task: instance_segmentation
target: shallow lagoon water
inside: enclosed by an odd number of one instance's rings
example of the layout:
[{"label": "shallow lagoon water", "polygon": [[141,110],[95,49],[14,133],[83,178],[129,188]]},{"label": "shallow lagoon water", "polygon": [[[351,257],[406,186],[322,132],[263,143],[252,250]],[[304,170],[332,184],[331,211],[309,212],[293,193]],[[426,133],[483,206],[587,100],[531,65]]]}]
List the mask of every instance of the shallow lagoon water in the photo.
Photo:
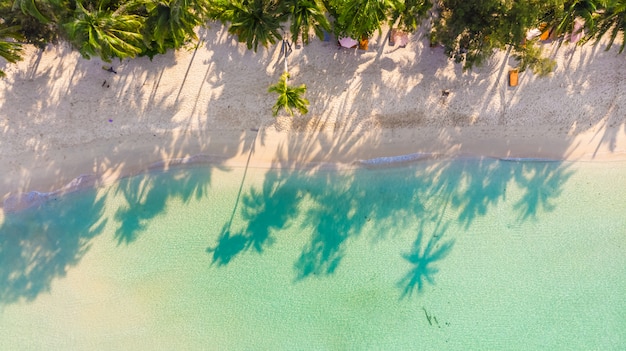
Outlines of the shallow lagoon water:
[{"label": "shallow lagoon water", "polygon": [[386,168],[328,169],[247,169],[200,165],[125,179],[108,188],[83,190],[52,200],[38,207],[6,216],[0,228],[0,349],[39,350],[59,349],[84,350],[157,349],[216,350],[284,350],[462,349],[624,349],[626,338],[626,163],[509,162],[490,159],[424,160]]}]

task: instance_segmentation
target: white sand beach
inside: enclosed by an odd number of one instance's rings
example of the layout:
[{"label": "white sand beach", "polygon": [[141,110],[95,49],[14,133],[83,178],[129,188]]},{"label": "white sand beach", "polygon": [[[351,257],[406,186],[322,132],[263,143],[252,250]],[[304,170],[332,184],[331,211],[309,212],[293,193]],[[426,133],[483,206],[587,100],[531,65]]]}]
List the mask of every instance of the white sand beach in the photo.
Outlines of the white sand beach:
[{"label": "white sand beach", "polygon": [[277,81],[284,68],[279,45],[253,53],[237,42],[220,24],[199,31],[201,44],[197,47],[148,59],[144,58],[112,62],[117,74],[102,70],[103,62],[97,59],[87,60],[65,45],[51,46],[44,51],[29,47],[21,63],[3,66],[8,76],[0,81],[0,203],[31,191],[48,192],[59,189],[78,177],[88,175],[87,182],[106,182],[147,169],[152,165],[197,157],[228,165],[252,165],[256,167],[296,166],[314,162],[350,164],[356,160],[416,153],[524,158],[542,158],[593,161],[626,160],[626,71],[625,57],[616,47],[607,52],[603,44],[579,47],[544,43],[544,50],[557,60],[557,70],[545,79],[528,72],[521,73],[518,87],[508,87],[508,71],[517,64],[507,52],[497,53],[486,65],[466,72],[445,56],[441,47],[430,48],[426,38],[415,33],[405,49],[388,45],[387,28],[371,40],[369,50],[339,49],[335,43],[316,41],[305,47],[294,48],[288,62],[293,84],[307,84],[310,110],[306,116],[273,118],[270,110],[276,99],[266,89]]}]

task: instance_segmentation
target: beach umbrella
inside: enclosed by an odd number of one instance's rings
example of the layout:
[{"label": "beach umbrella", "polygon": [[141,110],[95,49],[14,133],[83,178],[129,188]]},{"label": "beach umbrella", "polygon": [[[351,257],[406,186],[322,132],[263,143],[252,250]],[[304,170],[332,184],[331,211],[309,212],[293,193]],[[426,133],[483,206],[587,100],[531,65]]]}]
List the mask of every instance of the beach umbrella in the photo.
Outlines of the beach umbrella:
[{"label": "beach umbrella", "polygon": [[404,47],[408,44],[409,40],[408,38],[408,34],[403,32],[395,32],[394,39],[394,43],[397,43],[400,47]]},{"label": "beach umbrella", "polygon": [[341,46],[347,48],[352,48],[357,46],[358,42],[357,40],[347,37],[343,37],[345,38],[340,38],[338,41]]},{"label": "beach umbrella", "polygon": [[573,43],[577,43],[584,35],[584,30],[583,32],[584,24],[584,20],[577,18],[574,23],[572,34],[570,36],[570,42]]}]

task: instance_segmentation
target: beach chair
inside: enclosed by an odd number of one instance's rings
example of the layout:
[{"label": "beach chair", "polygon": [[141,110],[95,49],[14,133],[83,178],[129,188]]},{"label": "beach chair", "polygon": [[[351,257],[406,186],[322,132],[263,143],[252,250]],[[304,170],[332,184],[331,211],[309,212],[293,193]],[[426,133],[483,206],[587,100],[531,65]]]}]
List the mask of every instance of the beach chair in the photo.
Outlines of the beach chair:
[{"label": "beach chair", "polygon": [[338,38],[338,44],[340,47],[351,48],[356,48],[358,44],[358,41],[354,39],[348,37]]},{"label": "beach chair", "polygon": [[518,84],[518,80],[519,70],[517,69],[513,69],[509,71],[509,86],[514,87],[516,87]]},{"label": "beach chair", "polygon": [[400,48],[405,48],[408,43],[408,34],[396,29],[392,29],[390,34],[389,41],[389,46],[393,46],[397,43]]},{"label": "beach chair", "polygon": [[362,37],[359,41],[359,49],[367,51],[368,50],[368,46],[369,40],[367,37]]},{"label": "beach chair", "polygon": [[550,39],[552,30],[551,29],[553,28],[548,28],[546,23],[542,23],[539,27],[539,29],[541,32],[539,39],[542,41],[546,41]]}]

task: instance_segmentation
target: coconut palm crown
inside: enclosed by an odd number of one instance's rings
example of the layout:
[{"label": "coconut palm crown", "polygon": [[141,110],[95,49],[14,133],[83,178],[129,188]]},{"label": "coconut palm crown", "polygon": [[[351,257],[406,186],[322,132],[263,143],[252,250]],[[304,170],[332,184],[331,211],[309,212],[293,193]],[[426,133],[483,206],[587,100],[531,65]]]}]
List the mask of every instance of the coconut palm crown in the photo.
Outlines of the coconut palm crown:
[{"label": "coconut palm crown", "polygon": [[239,42],[245,42],[248,49],[252,49],[256,52],[258,48],[259,44],[266,47],[282,39],[281,31],[282,29],[281,24],[288,17],[284,10],[284,2],[277,0],[221,0],[220,6],[222,10],[218,17],[223,22],[230,22],[229,32],[236,35]]},{"label": "coconut palm crown", "polygon": [[290,29],[292,37],[292,42],[297,42],[300,34],[305,45],[310,43],[310,37],[309,33],[312,29],[319,38],[323,38],[323,30],[330,31],[330,24],[325,15],[326,10],[321,0],[285,0],[287,10],[291,22]]},{"label": "coconut palm crown", "polygon": [[268,92],[273,92],[278,94],[278,99],[272,109],[273,112],[273,116],[277,116],[280,110],[284,109],[291,116],[293,116],[295,110],[304,115],[308,112],[309,101],[301,96],[306,92],[306,86],[303,84],[297,87],[290,86],[287,84],[287,80],[290,76],[288,72],[284,72],[281,76],[278,83],[269,87]]},{"label": "coconut palm crown", "polygon": [[89,58],[96,55],[105,61],[110,62],[112,58],[117,58],[121,59],[138,56],[142,51],[142,36],[140,33],[143,25],[143,21],[141,17],[135,15],[119,14],[100,9],[88,10],[79,2],[77,2],[76,16],[74,20],[64,25],[71,43],[78,49],[82,56]]},{"label": "coconut palm crown", "polygon": [[147,43],[146,55],[152,58],[156,53],[163,54],[170,48],[180,48],[190,41],[197,39],[195,29],[203,24],[204,19],[201,12],[194,8],[195,1],[189,0],[165,0],[160,1],[144,0],[147,17],[145,24],[143,41]]}]

